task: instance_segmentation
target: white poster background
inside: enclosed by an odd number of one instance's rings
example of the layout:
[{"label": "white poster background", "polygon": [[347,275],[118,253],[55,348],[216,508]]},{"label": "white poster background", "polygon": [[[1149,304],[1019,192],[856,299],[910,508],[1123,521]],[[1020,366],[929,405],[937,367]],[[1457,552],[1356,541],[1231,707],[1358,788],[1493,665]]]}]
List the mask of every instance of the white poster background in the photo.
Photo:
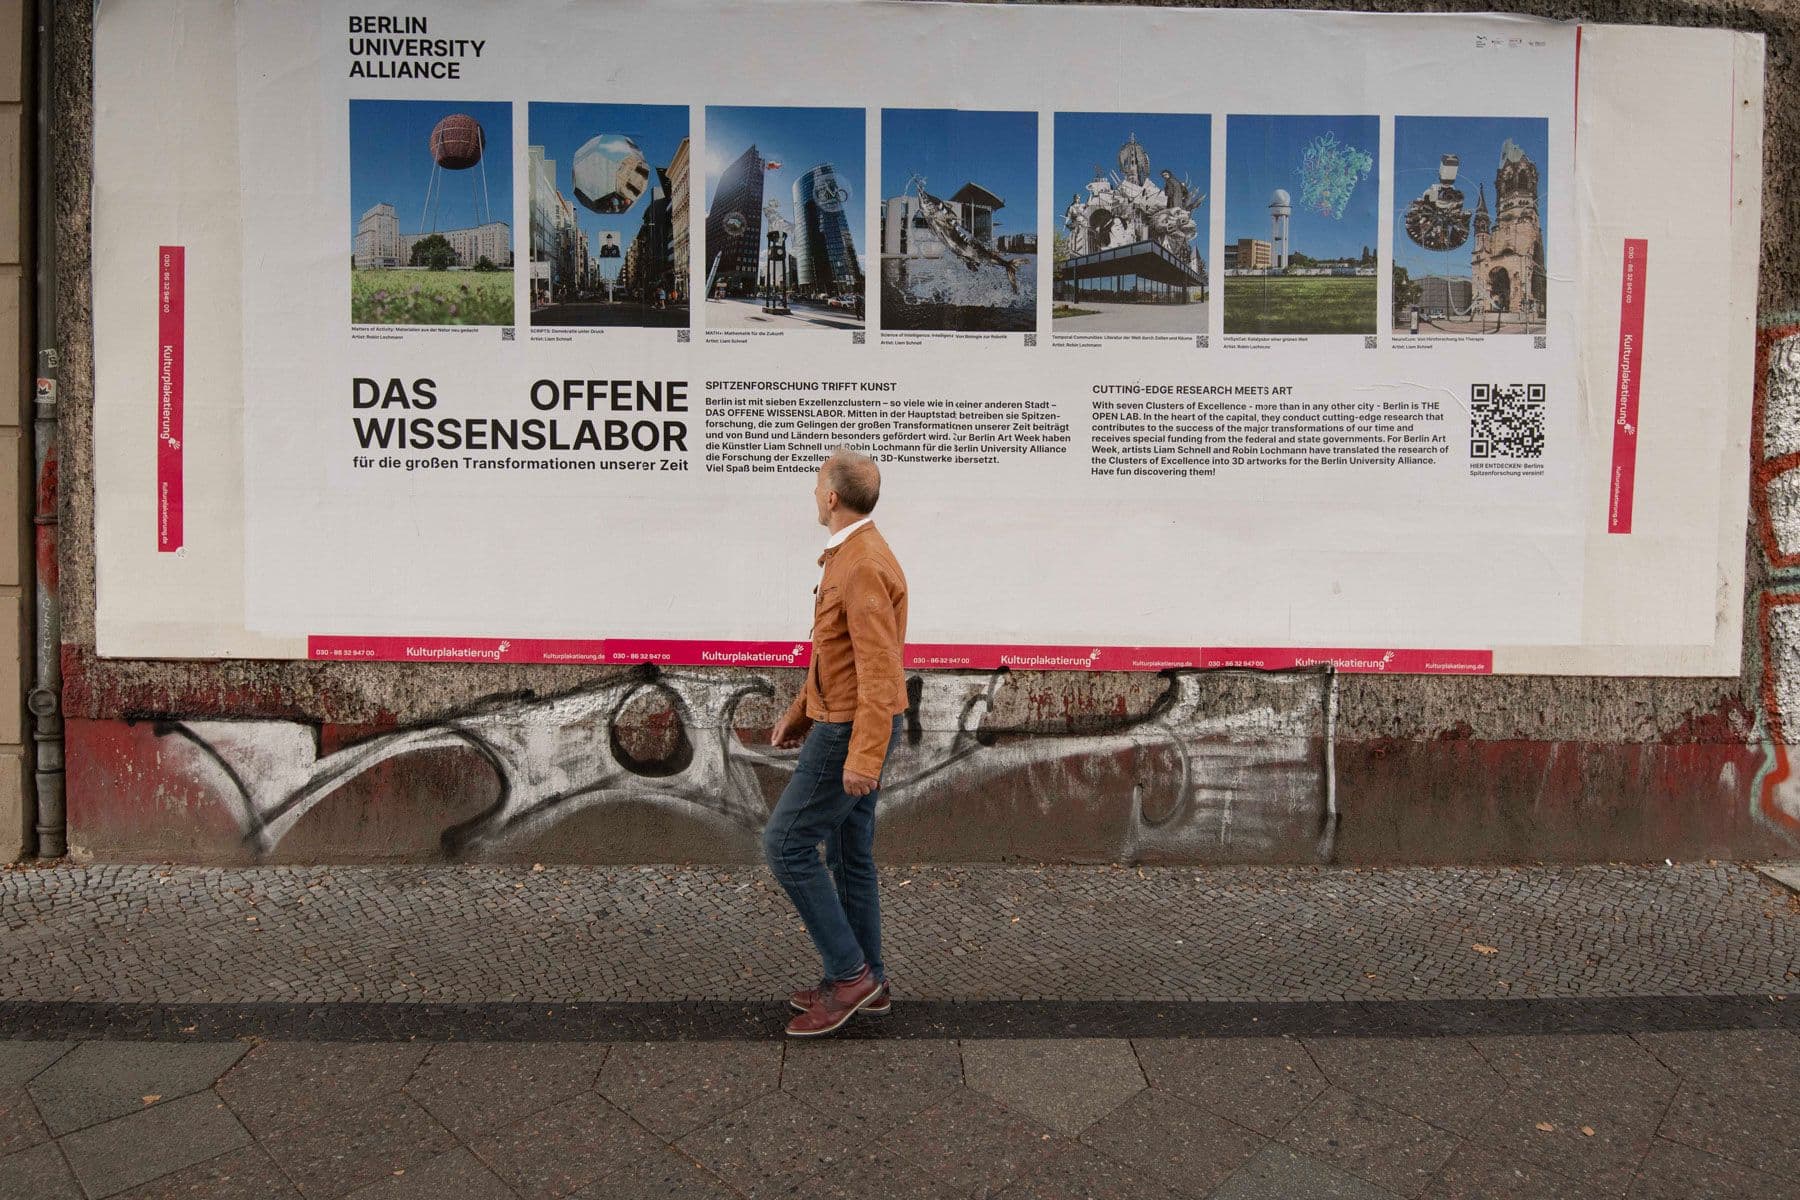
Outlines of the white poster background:
[{"label": "white poster background", "polygon": [[[1581,602],[1580,461],[1570,280],[1574,30],[1549,23],[1242,14],[761,3],[752,5],[414,6],[436,36],[480,38],[486,46],[455,83],[348,79],[348,6],[245,5],[240,22],[246,245],[262,248],[244,278],[251,515],[250,625],[268,633],[783,639],[795,634],[818,541],[806,476],[706,473],[695,419],[687,473],[354,472],[349,379],[433,376],[441,389],[436,415],[534,416],[526,395],[535,378],[682,379],[699,399],[713,380],[894,380],[905,395],[1028,396],[1052,400],[1075,430],[1074,452],[986,466],[889,464],[878,521],[910,573],[914,641],[952,643],[1089,642],[1118,645],[1387,645],[1454,647],[1578,640]],[[1243,350],[1131,344],[1099,352],[981,341],[892,348],[806,333],[747,346],[677,345],[668,330],[620,331],[560,344],[419,331],[392,342],[349,338],[347,100],[370,95],[512,101],[517,145],[529,100],[659,103],[995,108],[1039,113],[1040,216],[1056,211],[1047,183],[1050,121],[1059,109],[1277,113],[1438,114],[1449,77],[1463,96],[1505,97],[1503,116],[1548,116],[1552,136],[1545,209],[1555,335],[1545,352],[1516,337],[1400,357],[1345,335]],[[1095,384],[1138,383],[1291,385],[1298,399],[1444,398],[1456,429],[1470,382],[1529,380],[1552,385],[1545,476],[1470,480],[1461,452],[1432,467],[1246,470],[1187,480],[1090,477],[1084,436]],[[1502,55],[1477,49],[1476,30],[1529,36]],[[1389,123],[1378,163],[1359,187],[1380,188],[1392,161]],[[873,190],[863,185],[868,229],[879,229]],[[1219,210],[1224,162],[1207,185]],[[300,89],[260,82],[277,69]]]},{"label": "white poster background", "polygon": [[[304,655],[307,634],[790,639],[800,631],[818,543],[807,475],[712,475],[701,469],[709,381],[891,380],[902,395],[1033,396],[1053,401],[1076,435],[1072,452],[981,468],[889,462],[879,520],[912,578],[914,642],[1495,648],[1496,669],[1607,670],[1735,670],[1734,606],[1632,597],[1655,616],[1648,624],[1606,620],[1618,596],[1582,587],[1596,548],[1593,479],[1604,474],[1609,396],[1592,394],[1617,328],[1582,329],[1595,313],[1616,323],[1616,277],[1587,266],[1588,225],[1618,212],[1575,208],[1575,27],[1519,19],[828,3],[411,6],[440,35],[484,40],[457,82],[350,80],[346,7],[195,3],[183,45],[147,40],[144,4],[109,6],[100,21],[96,303],[101,322],[99,442],[102,653]],[[798,334],[757,346],[707,345],[698,303],[693,344],[677,345],[670,330],[617,330],[555,344],[477,334],[411,331],[394,341],[352,340],[348,316],[348,102],[353,96],[511,102],[517,313],[525,310],[527,105],[534,100],[688,105],[694,137],[691,219],[696,262],[703,242],[704,110],[708,104],[843,105],[869,109],[864,253],[871,280],[868,345]],[[1038,112],[1039,241],[1047,251],[1060,210],[1051,179],[1055,111],[1196,111],[1213,117],[1210,348],[1141,343],[1095,351],[1058,348],[1050,321],[1050,254],[1039,256],[1039,340],[882,345],[877,297],[881,107],[984,107]],[[218,397],[223,419],[189,437],[195,450],[243,418],[242,547],[232,545],[232,473],[195,461],[189,487],[194,543],[180,565],[146,554],[127,527],[148,507],[145,454],[127,441],[105,384],[148,376],[148,365],[115,362],[116,328],[146,320],[138,279],[98,254],[110,236],[150,259],[144,238],[189,245],[190,277],[238,254],[160,187],[124,178],[143,158],[129,134],[146,97],[218,98],[236,65],[237,139],[186,178],[242,231],[242,403],[226,378],[194,378],[189,410]],[[1231,113],[1367,113],[1381,118],[1377,171],[1382,329],[1374,351],[1349,336],[1240,349],[1219,336],[1227,129]],[[1544,188],[1551,322],[1546,350],[1518,336],[1397,353],[1387,328],[1395,115],[1545,117],[1551,134]],[[1453,450],[1434,468],[1275,468],[1190,479],[1091,478],[1084,442],[1096,385],[1244,384],[1294,387],[1296,399],[1439,396]],[[536,416],[524,399],[534,378],[685,379],[693,396],[687,473],[358,472],[351,469],[351,377],[438,379],[441,415]],[[1465,458],[1468,384],[1531,379],[1551,388],[1544,475],[1472,479]],[[1726,224],[1686,230],[1687,267],[1715,276],[1722,344],[1745,334],[1745,231]],[[1677,561],[1730,585],[1732,554],[1714,543],[1744,502],[1727,480],[1678,507]],[[1671,104],[1742,67],[1730,94],[1760,97],[1760,64],[1734,35],[1655,31],[1716,52],[1667,91]],[[191,364],[232,358],[230,305],[210,326],[190,315]],[[1588,62],[1614,68],[1612,103],[1630,108],[1638,77],[1589,28]],[[1739,405],[1733,393],[1693,422],[1729,461]],[[160,604],[110,585],[130,563],[180,581]],[[1693,112],[1658,137],[1718,141],[1715,117]],[[155,68],[211,49],[217,71],[179,76]],[[222,577],[244,593],[241,624],[208,585]],[[1444,110],[1445,80],[1493,105]],[[1654,241],[1651,288],[1682,280]],[[1490,181],[1494,164],[1464,160],[1461,186]],[[1646,411],[1680,362],[1645,379]],[[235,31],[235,63],[217,61],[219,27]],[[217,614],[176,612],[183,586]],[[135,181],[140,214],[123,218],[123,195]],[[1607,194],[1604,172],[1584,178],[1586,196]],[[1683,212],[1678,202],[1654,215],[1665,232]],[[215,194],[233,164],[241,194]],[[209,279],[192,303],[225,301]]]}]

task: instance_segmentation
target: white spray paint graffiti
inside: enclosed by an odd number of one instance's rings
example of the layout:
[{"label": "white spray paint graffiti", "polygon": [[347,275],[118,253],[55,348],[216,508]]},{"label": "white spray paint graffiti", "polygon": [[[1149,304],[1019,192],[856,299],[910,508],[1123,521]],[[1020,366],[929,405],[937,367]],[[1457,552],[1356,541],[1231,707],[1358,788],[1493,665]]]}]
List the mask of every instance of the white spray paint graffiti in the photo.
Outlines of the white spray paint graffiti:
[{"label": "white spray paint graffiti", "polygon": [[[748,744],[737,734],[739,707],[746,699],[774,694],[768,680],[747,675],[723,676],[646,669],[553,698],[500,698],[438,721],[385,733],[320,757],[316,727],[286,721],[188,721],[162,726],[178,765],[212,781],[250,845],[261,855],[274,850],[308,812],[354,778],[401,756],[442,748],[471,749],[488,763],[500,785],[500,798],[489,810],[443,834],[446,852],[474,858],[531,841],[577,812],[622,801],[666,807],[752,845],[767,816],[764,774],[791,772],[795,754]],[[1050,787],[1075,793],[1129,776],[1132,809],[1122,845],[1096,848],[1126,859],[1228,846],[1234,855],[1330,858],[1337,825],[1330,749],[1334,680],[1328,673],[1172,672],[1166,693],[1142,716],[1117,718],[1091,734],[1048,734],[996,728],[989,717],[1011,678],[1007,672],[915,675],[908,733],[884,774],[883,811],[975,792],[1006,773],[1054,769]],[[619,734],[627,706],[647,703],[676,717],[673,749],[652,763],[636,760]],[[1238,675],[1254,681],[1229,711],[1217,713],[1220,676]]]},{"label": "white spray paint graffiti", "polygon": [[1800,846],[1800,784],[1790,764],[1790,738],[1800,724],[1800,337],[1789,326],[1761,331],[1767,368],[1760,382],[1756,419],[1759,441],[1751,500],[1769,578],[1757,602],[1761,672],[1758,719],[1765,760],[1749,791],[1752,815],[1758,823]]}]

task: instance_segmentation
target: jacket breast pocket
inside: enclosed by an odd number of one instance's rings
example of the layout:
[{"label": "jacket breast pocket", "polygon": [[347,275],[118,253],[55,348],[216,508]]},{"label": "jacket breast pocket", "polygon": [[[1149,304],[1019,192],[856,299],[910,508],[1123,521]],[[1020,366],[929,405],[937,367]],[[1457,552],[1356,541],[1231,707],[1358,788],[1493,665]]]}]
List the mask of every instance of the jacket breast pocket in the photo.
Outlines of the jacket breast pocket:
[{"label": "jacket breast pocket", "polygon": [[820,588],[815,601],[815,635],[840,629],[845,626],[844,600],[841,588],[836,585]]}]

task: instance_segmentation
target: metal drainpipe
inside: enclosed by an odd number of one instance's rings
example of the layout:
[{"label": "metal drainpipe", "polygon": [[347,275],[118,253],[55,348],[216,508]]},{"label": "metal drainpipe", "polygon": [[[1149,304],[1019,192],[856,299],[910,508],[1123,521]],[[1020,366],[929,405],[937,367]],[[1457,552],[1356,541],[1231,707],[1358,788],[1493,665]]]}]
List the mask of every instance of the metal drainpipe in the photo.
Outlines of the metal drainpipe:
[{"label": "metal drainpipe", "polygon": [[63,724],[61,709],[59,564],[58,555],[58,430],[57,397],[59,357],[57,347],[55,245],[55,200],[53,192],[52,89],[54,0],[36,0],[36,126],[35,201],[36,233],[34,257],[36,287],[35,337],[37,368],[33,421],[35,557],[35,675],[26,703],[34,719],[37,854],[44,859],[66,855],[66,828]]}]

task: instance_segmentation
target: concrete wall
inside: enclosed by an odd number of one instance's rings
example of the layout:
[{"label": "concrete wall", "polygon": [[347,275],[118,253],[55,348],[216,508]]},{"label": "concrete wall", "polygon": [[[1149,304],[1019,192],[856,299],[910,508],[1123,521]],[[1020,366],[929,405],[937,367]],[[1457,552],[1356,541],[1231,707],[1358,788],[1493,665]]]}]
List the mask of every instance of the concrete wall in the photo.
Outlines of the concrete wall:
[{"label": "concrete wall", "polygon": [[[1764,857],[1800,850],[1800,784],[1789,767],[1790,729],[1800,730],[1800,314],[1800,270],[1792,227],[1800,108],[1792,62],[1800,32],[1788,3],[1439,4],[1437,11],[1502,9],[1600,21],[1725,25],[1770,35],[1755,490],[1747,555],[1745,672],[1736,680],[1342,677],[1334,706],[1321,676],[1182,673],[1175,676],[947,673],[916,677],[908,740],[885,789],[882,852],[893,859],[1422,862]],[[87,5],[59,9],[57,64],[61,159],[56,183],[63,365],[62,573],[71,845],[78,856],[195,861],[420,859],[449,856],[529,861],[649,861],[753,858],[764,808],[788,769],[754,745],[798,682],[798,673],[293,663],[190,663],[99,660],[93,652],[92,334],[88,298],[87,184],[76,148],[88,144],[91,120]],[[1341,4],[1334,7],[1426,11],[1424,4]]]}]

